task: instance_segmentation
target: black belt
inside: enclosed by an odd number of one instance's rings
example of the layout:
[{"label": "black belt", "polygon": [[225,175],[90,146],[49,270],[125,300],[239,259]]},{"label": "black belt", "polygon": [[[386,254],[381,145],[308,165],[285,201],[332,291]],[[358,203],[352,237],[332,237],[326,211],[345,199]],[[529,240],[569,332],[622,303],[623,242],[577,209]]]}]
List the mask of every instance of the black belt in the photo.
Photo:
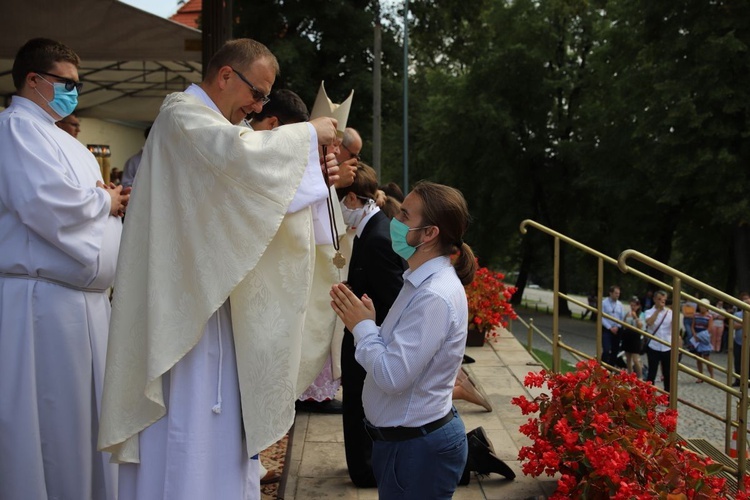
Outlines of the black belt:
[{"label": "black belt", "polygon": [[437,420],[424,425],[420,427],[377,427],[373,426],[365,419],[365,428],[370,437],[375,441],[403,441],[424,436],[442,427],[454,418],[454,413],[452,409],[443,417]]}]

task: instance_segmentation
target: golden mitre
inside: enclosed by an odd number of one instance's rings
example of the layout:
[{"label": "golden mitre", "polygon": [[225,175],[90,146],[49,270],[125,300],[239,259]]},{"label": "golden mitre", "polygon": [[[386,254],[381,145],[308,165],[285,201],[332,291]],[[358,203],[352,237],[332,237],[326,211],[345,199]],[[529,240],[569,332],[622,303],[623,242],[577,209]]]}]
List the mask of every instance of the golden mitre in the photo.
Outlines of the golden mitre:
[{"label": "golden mitre", "polygon": [[310,119],[322,117],[329,117],[337,120],[337,136],[342,139],[345,130],[353,97],[353,89],[346,99],[340,104],[333,103],[328,97],[324,87],[324,82],[321,83],[317,96],[310,115]]}]

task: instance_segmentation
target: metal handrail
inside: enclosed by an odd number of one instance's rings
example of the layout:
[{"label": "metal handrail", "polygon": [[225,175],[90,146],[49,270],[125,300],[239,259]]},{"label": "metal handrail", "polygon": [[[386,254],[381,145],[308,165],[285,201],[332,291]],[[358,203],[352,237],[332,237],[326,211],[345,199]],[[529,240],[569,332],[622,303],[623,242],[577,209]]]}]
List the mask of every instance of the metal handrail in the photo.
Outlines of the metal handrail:
[{"label": "metal handrail", "polygon": [[[590,360],[594,358],[562,343],[559,330],[559,299],[564,299],[592,312],[597,312],[596,325],[596,358],[602,363],[602,317],[626,326],[626,323],[602,311],[604,263],[616,266],[621,272],[633,275],[673,294],[672,309],[672,334],[671,343],[658,339],[646,331],[637,329],[641,334],[671,347],[671,361],[669,396],[669,407],[675,410],[679,401],[724,423],[725,429],[725,452],[729,447],[732,428],[737,427],[746,431],[738,433],[737,440],[738,458],[738,485],[744,490],[743,480],[745,473],[747,457],[745,452],[747,445],[748,377],[750,373],[750,321],[742,321],[742,341],[741,374],[735,374],[732,368],[733,356],[730,347],[727,369],[680,348],[680,298],[699,300],[694,296],[682,291],[683,282],[703,293],[724,301],[725,305],[733,305],[743,311],[743,318],[749,318],[750,305],[635,250],[624,250],[616,260],[567,236],[528,218],[520,223],[520,233],[526,234],[530,226],[554,238],[553,293],[553,310],[552,339],[548,338],[532,324],[528,325],[528,348],[531,352],[532,331],[536,331],[552,344],[552,371],[560,372],[561,349]],[[560,241],[597,258],[598,265],[597,278],[597,308],[582,303],[559,290],[560,258]],[[680,371],[704,381],[726,393],[726,412],[723,418],[715,413],[696,404],[679,399],[677,380]],[[726,374],[726,384],[705,376],[678,361],[680,353],[696,359]],[[668,284],[628,265],[627,259],[634,259],[671,277],[672,283]],[[708,309],[720,314],[729,321],[730,332],[734,331],[735,322],[741,321],[738,317],[710,305],[705,305]],[[739,402],[736,421],[731,418],[733,397],[739,398]],[[736,376],[740,381],[739,391],[730,385]],[[603,363],[611,369],[615,368]]]}]

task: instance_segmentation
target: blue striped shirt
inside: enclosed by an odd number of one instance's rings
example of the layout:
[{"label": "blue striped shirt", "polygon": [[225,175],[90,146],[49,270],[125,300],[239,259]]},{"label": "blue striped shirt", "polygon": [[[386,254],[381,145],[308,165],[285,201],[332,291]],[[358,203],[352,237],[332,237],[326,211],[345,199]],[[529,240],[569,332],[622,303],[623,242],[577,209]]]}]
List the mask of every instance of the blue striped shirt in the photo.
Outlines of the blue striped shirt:
[{"label": "blue striped shirt", "polygon": [[365,414],[370,423],[378,427],[390,427],[395,426],[418,427],[445,416],[451,409],[454,383],[461,364],[467,335],[468,307],[464,289],[447,255],[428,260],[415,270],[407,270],[404,274],[404,285],[381,326],[377,327],[374,321],[366,320],[357,324],[353,330],[356,346],[355,358],[367,372],[362,397]]}]

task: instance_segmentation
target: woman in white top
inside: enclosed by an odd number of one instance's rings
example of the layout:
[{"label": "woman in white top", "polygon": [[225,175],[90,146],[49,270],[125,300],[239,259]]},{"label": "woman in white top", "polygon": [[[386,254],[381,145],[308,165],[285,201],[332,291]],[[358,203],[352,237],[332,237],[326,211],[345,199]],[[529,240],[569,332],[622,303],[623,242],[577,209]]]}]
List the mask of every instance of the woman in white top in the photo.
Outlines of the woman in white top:
[{"label": "woman in white top", "polygon": [[476,264],[472,250],[461,240],[468,224],[468,209],[461,192],[447,186],[422,181],[404,200],[400,213],[391,222],[392,249],[407,261],[409,268],[404,274],[404,286],[380,327],[376,326],[374,306],[366,294],[360,300],[343,284],[334,285],[331,292],[332,306],[354,336],[356,344],[355,357],[367,372],[362,396],[368,432],[374,440],[372,461],[380,498],[397,499],[451,499],[468,457],[464,425],[452,404],[453,386],[462,361],[467,330],[468,312],[464,286],[473,280]]}]

